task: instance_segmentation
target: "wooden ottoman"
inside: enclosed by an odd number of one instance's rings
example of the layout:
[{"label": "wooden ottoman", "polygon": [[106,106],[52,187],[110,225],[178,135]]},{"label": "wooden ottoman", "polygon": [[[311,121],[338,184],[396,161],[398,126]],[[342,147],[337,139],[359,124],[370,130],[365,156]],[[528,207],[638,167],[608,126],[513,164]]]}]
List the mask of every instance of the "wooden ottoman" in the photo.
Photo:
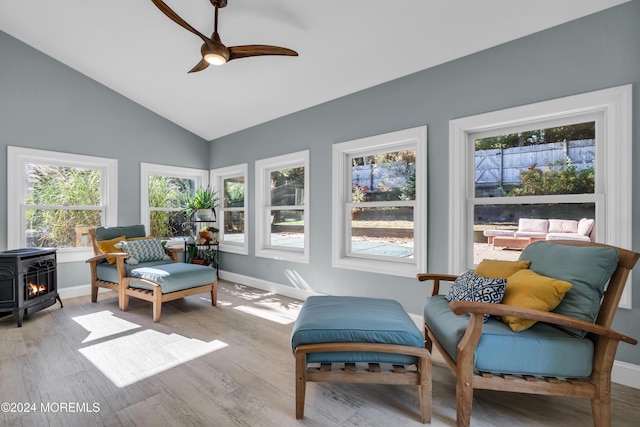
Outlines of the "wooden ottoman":
[{"label": "wooden ottoman", "polygon": [[431,354],[424,347],[424,336],[400,304],[395,300],[360,297],[330,296],[311,296],[305,301],[293,327],[291,342],[296,362],[296,419],[303,419],[304,411],[306,383],[310,381],[317,382],[369,383],[386,384],[404,384],[417,385],[419,389],[420,419],[424,423],[431,422]]}]

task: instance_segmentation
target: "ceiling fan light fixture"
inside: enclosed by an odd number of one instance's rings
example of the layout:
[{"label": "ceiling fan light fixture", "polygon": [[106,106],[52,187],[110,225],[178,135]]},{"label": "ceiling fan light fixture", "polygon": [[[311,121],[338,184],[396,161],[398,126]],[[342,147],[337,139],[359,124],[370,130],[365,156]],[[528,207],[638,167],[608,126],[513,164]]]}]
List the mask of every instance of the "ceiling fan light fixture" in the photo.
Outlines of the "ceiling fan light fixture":
[{"label": "ceiling fan light fixture", "polygon": [[228,60],[222,55],[217,53],[211,52],[213,53],[208,53],[204,55],[203,59],[209,63],[209,64],[218,66],[221,65],[225,64]]}]

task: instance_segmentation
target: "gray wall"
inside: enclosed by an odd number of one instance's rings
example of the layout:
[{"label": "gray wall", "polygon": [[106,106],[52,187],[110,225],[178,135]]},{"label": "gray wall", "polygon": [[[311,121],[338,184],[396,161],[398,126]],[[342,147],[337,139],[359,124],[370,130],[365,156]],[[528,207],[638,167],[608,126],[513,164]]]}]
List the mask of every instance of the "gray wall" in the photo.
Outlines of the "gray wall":
[{"label": "gray wall", "polygon": [[[315,292],[395,298],[410,312],[420,315],[427,290],[415,280],[334,268],[331,264],[331,148],[334,143],[426,124],[428,128],[428,263],[430,272],[446,272],[448,267],[447,251],[448,241],[448,122],[452,119],[625,84],[633,83],[633,161],[640,164],[640,148],[638,144],[640,116],[640,95],[637,88],[640,76],[640,1],[636,1],[427,70],[215,140],[210,155],[212,168],[249,162],[249,183],[254,183],[254,162],[259,159],[310,148],[311,193],[310,264],[298,264],[253,257],[254,235],[250,236],[250,256],[223,254],[222,261],[225,270],[291,286],[287,278],[288,270],[295,270]],[[640,270],[636,267],[633,282],[633,310],[619,310],[615,328],[640,339]],[[618,352],[618,359],[640,365],[640,347],[622,344]],[[633,224],[640,224],[640,185],[633,188]],[[633,229],[633,248],[640,252],[640,226]],[[640,172],[634,171],[634,183],[640,179]],[[254,200],[254,189],[252,185],[248,200]],[[254,209],[252,205],[248,211],[253,221]]]},{"label": "gray wall", "polygon": [[[0,250],[7,250],[7,178],[6,174],[7,146],[16,146],[112,158],[118,159],[118,179],[119,197],[118,222],[123,225],[140,223],[140,162],[155,163],[207,169],[208,142],[173,124],[124,97],[0,31],[0,171]],[[59,264],[59,288],[89,284],[90,280],[89,268],[84,262]]]}]

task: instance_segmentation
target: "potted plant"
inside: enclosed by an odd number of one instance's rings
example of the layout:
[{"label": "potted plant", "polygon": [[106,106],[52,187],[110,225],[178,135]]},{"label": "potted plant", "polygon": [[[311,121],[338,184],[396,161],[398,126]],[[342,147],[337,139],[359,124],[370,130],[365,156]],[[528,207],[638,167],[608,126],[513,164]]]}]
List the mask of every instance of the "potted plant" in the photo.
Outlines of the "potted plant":
[{"label": "potted plant", "polygon": [[208,242],[212,240],[213,233],[215,233],[219,231],[218,229],[214,227],[206,226],[207,227],[203,227],[199,230],[199,234],[200,238],[204,239],[205,242]]},{"label": "potted plant", "polygon": [[195,213],[201,221],[216,221],[216,211],[218,200],[217,192],[208,186],[206,187],[197,187],[192,194],[184,195],[181,200],[181,203],[183,210],[190,219]]}]

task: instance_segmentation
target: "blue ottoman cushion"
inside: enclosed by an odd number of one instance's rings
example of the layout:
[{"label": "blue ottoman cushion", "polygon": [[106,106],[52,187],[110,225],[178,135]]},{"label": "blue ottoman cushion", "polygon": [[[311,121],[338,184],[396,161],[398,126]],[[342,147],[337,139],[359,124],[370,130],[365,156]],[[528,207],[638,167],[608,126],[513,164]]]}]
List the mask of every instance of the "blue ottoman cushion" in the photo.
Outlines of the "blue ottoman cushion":
[{"label": "blue ottoman cushion", "polygon": [[[341,342],[395,344],[420,348],[424,348],[424,338],[416,325],[398,302],[393,300],[362,297],[330,296],[311,296],[305,302],[294,325],[291,337],[291,343],[293,351],[298,345]],[[416,363],[417,359],[408,355],[367,352],[326,352],[324,353],[309,353],[307,357],[308,363],[361,362],[388,363],[406,365]]]}]

